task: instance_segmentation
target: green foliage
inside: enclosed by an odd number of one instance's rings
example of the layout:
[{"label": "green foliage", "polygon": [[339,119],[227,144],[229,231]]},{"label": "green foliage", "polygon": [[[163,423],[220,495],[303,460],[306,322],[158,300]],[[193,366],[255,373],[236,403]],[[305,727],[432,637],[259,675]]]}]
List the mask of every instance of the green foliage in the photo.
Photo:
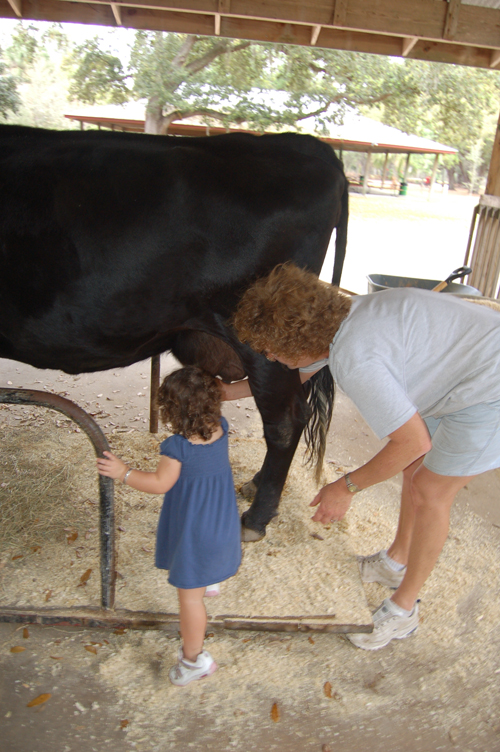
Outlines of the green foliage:
[{"label": "green foliage", "polygon": [[69,91],[71,97],[87,104],[93,105],[97,103],[122,103],[129,100],[130,94],[126,84],[127,76],[124,72],[122,64],[118,57],[100,49],[100,40],[96,37],[76,47],[71,58],[75,67]]},{"label": "green foliage", "polygon": [[[9,47],[6,49],[5,58],[12,89],[15,83],[17,96],[9,121],[17,124],[60,129],[72,127],[64,115],[68,108],[68,94],[67,62],[70,43],[60,24],[27,24],[21,22],[16,25]],[[0,112],[5,119],[7,113],[0,107]]]},{"label": "green foliage", "polygon": [[456,170],[464,182],[474,183],[477,176],[486,172],[489,164],[500,100],[500,76],[498,72],[461,66],[419,62],[408,60],[399,64],[418,85],[417,95],[406,99],[404,108],[398,107],[395,100],[388,100],[380,104],[379,115],[383,122],[414,134],[433,139],[458,149],[457,157],[444,157],[444,162],[450,171]]},{"label": "green foliage", "polygon": [[20,104],[20,98],[17,89],[17,82],[14,76],[9,74],[7,66],[3,61],[2,51],[0,48],[0,115],[4,118],[8,118],[10,112],[14,113],[18,111]]},{"label": "green foliage", "polygon": [[19,22],[13,35],[11,44],[6,51],[6,57],[10,68],[13,74],[20,80],[28,80],[28,70],[33,64],[38,51],[40,47],[37,37],[37,28],[31,24],[25,25]]}]

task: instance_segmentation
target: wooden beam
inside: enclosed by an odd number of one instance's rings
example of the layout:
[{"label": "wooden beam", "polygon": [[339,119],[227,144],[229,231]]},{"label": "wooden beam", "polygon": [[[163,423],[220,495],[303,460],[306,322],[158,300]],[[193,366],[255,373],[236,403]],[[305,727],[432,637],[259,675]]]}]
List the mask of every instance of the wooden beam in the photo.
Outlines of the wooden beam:
[{"label": "wooden beam", "polygon": [[[135,8],[157,9],[167,13],[193,14],[201,18],[218,13],[227,17],[249,21],[266,21],[276,24],[319,25],[332,28],[341,27],[356,32],[403,37],[418,37],[425,40],[436,41],[442,40],[448,14],[450,11],[450,29],[454,29],[451,20],[458,18],[450,9],[451,3],[431,0],[379,0],[373,4],[365,0],[336,0],[332,13],[332,0],[267,0],[259,2],[243,0],[128,0],[120,5]],[[456,43],[493,48],[497,47],[500,33],[500,10],[478,6],[462,5],[453,37]],[[31,6],[39,5],[40,9],[32,14],[42,18],[44,9],[54,4],[57,0],[23,0]],[[75,0],[92,8],[100,4],[109,4],[109,0]],[[74,0],[58,0],[71,5]]]},{"label": "wooden beam", "polygon": [[344,26],[346,22],[348,0],[334,0],[333,23],[334,26]]},{"label": "wooden beam", "polygon": [[401,53],[402,57],[406,57],[411,51],[415,45],[419,41],[419,37],[405,37],[402,42],[402,48]]},{"label": "wooden beam", "polygon": [[453,40],[457,31],[458,26],[458,22],[461,4],[461,0],[448,0],[447,7],[446,17],[443,32],[443,38],[449,40]]},{"label": "wooden beam", "polygon": [[17,17],[22,18],[22,0],[8,0],[8,2],[10,6],[17,16]]},{"label": "wooden beam", "polygon": [[[500,10],[462,5],[455,42],[443,41],[442,36],[448,3],[429,0],[379,0],[374,4],[361,0],[350,0],[344,4],[346,27],[333,27],[332,0],[269,0],[259,3],[248,0],[125,0],[119,3],[122,26],[126,28],[165,31],[213,36],[216,13],[221,15],[220,36],[268,42],[282,42],[310,46],[312,27],[321,26],[321,33],[315,45],[325,48],[394,56],[402,56],[403,39],[419,38],[410,53],[413,59],[466,65],[491,69],[492,51],[498,50],[500,34]],[[0,0],[0,17],[15,18],[11,2],[22,3],[22,17],[27,20],[78,23],[115,26],[116,22],[109,0],[8,0]]]},{"label": "wooden beam", "polygon": [[310,44],[311,46],[315,46],[322,28],[321,25],[316,25],[312,27]]},{"label": "wooden beam", "polygon": [[220,36],[221,24],[221,15],[218,13],[216,13],[214,19],[214,30],[215,36]]},{"label": "wooden beam", "polygon": [[489,67],[491,68],[495,68],[500,62],[500,50],[492,50],[491,52],[490,63]]},{"label": "wooden beam", "polygon": [[111,7],[116,23],[119,26],[123,26],[121,16],[120,7],[119,5],[115,3],[111,3]]}]

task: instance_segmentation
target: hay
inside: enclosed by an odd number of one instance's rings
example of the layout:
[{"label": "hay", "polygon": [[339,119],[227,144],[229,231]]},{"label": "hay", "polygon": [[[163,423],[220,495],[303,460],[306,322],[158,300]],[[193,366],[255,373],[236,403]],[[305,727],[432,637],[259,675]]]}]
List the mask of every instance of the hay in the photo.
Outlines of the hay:
[{"label": "hay", "polygon": [[85,522],[85,507],[87,503],[95,504],[97,483],[95,477],[89,472],[93,459],[93,452],[90,444],[84,435],[62,429],[49,419],[44,426],[22,427],[4,426],[2,430],[2,450],[0,457],[0,549],[15,545],[22,551],[50,540],[63,540],[65,532],[80,528]]}]

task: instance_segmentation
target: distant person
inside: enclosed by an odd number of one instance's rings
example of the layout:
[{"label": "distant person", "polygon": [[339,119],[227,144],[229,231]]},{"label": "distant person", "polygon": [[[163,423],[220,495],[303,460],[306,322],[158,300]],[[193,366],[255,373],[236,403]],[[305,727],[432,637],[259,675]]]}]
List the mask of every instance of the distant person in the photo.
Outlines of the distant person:
[{"label": "distant person", "polygon": [[228,456],[228,424],[221,414],[221,393],[218,380],[197,367],[189,366],[167,375],[159,389],[160,418],[173,430],[173,435],[162,442],[160,448],[161,457],[156,471],[147,472],[131,468],[110,452],[104,452],[106,458],[97,460],[98,471],[102,475],[117,479],[141,492],[165,495],[157,530],[156,567],[169,570],[169,582],[178,589],[182,645],[179,651],[177,664],[170,669],[169,678],[173,684],[182,686],[215,672],[218,667],[209,652],[203,649],[207,620],[203,596],[218,594],[218,583],[236,574],[241,561],[241,530],[232,474]]},{"label": "distant person", "polygon": [[[458,491],[478,474],[500,466],[500,313],[455,296],[413,288],[394,289],[348,298],[337,289],[319,281],[315,275],[288,263],[275,268],[268,277],[256,281],[242,297],[233,321],[240,338],[256,350],[292,369],[300,369],[302,382],[323,367],[329,367],[336,385],[352,400],[379,438],[387,437],[388,442],[370,462],[322,488],[310,504],[318,507],[312,519],[324,524],[344,518],[355,493],[403,472],[400,518],[395,540],[388,550],[360,558],[361,577],[364,582],[376,581],[397,591],[374,612],[374,632],[348,635],[353,645],[372,651],[415,632],[419,622],[417,595],[434,566],[447,537],[450,509]],[[222,386],[227,399],[250,396],[248,381]]]}]

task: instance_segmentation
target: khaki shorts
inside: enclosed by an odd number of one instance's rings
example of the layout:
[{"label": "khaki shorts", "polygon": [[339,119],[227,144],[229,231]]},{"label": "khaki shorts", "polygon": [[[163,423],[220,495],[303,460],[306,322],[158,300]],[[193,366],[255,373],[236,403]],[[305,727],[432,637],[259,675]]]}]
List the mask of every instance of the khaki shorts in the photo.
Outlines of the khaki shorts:
[{"label": "khaki shorts", "polygon": [[424,419],[432,440],[432,448],[425,457],[423,465],[436,474],[450,476],[472,476],[500,467],[500,401],[478,404],[439,418],[430,417]]}]

